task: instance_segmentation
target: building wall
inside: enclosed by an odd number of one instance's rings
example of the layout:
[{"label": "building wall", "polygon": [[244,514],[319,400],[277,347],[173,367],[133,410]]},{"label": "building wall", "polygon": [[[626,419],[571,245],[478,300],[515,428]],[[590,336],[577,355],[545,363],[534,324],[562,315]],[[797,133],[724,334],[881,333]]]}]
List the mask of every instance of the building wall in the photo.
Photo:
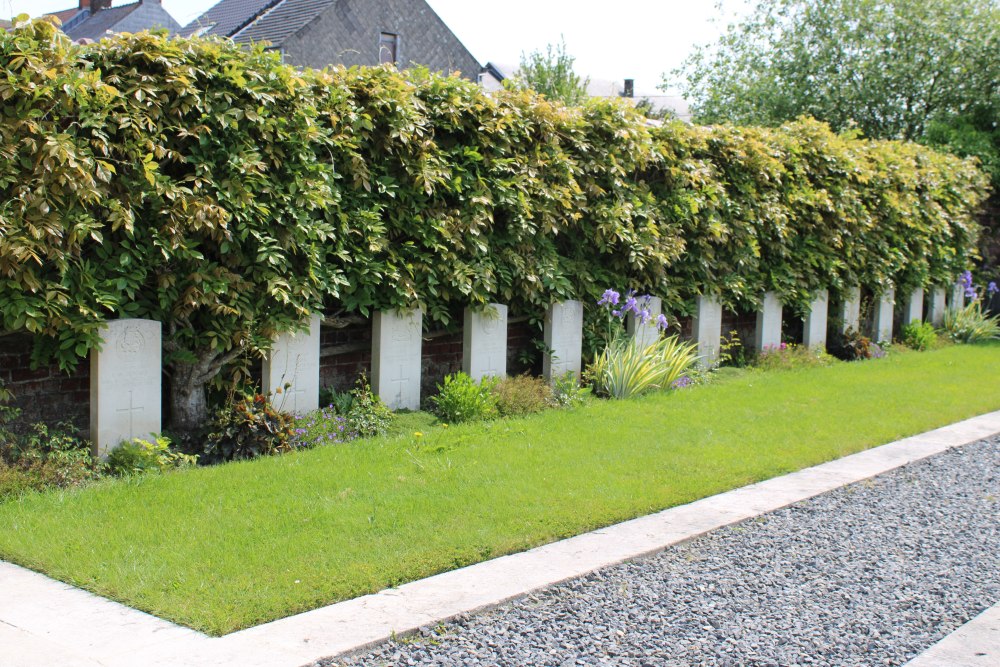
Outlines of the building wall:
[{"label": "building wall", "polygon": [[364,0],[338,0],[316,19],[282,44],[281,49],[285,62],[296,65],[320,68],[333,64],[356,65],[379,65],[379,39],[382,32],[400,35],[397,57],[401,69],[414,64],[424,65],[433,71],[453,72],[460,71],[463,77],[475,81],[481,66],[424,0],[383,0],[379,2]]},{"label": "building wall", "polygon": [[156,28],[166,28],[174,35],[181,27],[173,17],[163,8],[158,0],[144,0],[136,9],[131,12],[122,20],[116,24],[114,28],[115,32],[139,32]]}]

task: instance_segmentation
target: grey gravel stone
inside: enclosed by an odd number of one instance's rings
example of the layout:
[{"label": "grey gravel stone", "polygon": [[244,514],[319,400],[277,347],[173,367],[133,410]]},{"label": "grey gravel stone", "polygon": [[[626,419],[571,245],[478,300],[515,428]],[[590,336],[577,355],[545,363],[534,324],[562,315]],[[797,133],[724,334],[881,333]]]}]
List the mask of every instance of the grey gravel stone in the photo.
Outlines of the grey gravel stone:
[{"label": "grey gravel stone", "polygon": [[656,555],[605,569],[537,593],[483,614],[463,618],[383,645],[363,654],[319,661],[313,667],[341,665],[633,665],[638,667],[839,665],[900,665],[1000,599],[1000,438],[990,438],[715,532]]}]

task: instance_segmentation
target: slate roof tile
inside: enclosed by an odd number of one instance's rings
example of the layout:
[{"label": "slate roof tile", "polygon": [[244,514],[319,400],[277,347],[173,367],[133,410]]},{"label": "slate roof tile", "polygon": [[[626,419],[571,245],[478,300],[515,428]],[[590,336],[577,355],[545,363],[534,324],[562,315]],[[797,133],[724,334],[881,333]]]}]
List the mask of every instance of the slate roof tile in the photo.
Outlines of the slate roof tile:
[{"label": "slate roof tile", "polygon": [[277,48],[286,39],[295,34],[319,15],[337,0],[284,0],[268,10],[259,18],[232,36],[235,42],[243,43],[267,41]]}]

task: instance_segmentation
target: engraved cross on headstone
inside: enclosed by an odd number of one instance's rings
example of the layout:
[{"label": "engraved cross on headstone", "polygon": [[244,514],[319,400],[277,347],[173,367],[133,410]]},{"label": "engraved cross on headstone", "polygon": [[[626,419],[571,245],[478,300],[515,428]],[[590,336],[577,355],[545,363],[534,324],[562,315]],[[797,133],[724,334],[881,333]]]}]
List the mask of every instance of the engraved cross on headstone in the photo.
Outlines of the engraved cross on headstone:
[{"label": "engraved cross on headstone", "polygon": [[404,364],[399,364],[399,377],[391,380],[391,382],[397,386],[397,398],[396,396],[397,404],[401,405],[403,400],[403,389],[405,385],[409,380],[404,370]]},{"label": "engraved cross on headstone", "polygon": [[485,375],[497,377],[499,373],[495,360],[496,352],[492,350],[487,352]]},{"label": "engraved cross on headstone", "polygon": [[128,414],[129,426],[129,441],[135,436],[134,431],[134,416],[137,411],[141,412],[144,408],[141,406],[135,406],[133,401],[134,397],[134,391],[129,389],[129,406],[126,408],[120,408],[115,411],[119,413],[124,412]]}]

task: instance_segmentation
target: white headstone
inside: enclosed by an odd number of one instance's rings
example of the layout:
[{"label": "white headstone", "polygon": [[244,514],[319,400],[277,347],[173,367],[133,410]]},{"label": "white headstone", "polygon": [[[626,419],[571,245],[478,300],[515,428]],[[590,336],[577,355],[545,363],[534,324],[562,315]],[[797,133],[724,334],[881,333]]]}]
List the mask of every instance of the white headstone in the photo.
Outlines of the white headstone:
[{"label": "white headstone", "polygon": [[544,323],[544,341],[547,352],[543,356],[543,374],[546,379],[551,381],[571,372],[579,379],[582,368],[582,349],[583,303],[572,300],[553,304],[547,311]]},{"label": "white headstone", "polygon": [[844,291],[843,297],[841,317],[843,321],[843,331],[852,330],[857,333],[861,332],[860,318],[861,300],[861,291],[860,287],[852,287]]},{"label": "white headstone", "polygon": [[711,368],[718,363],[722,330],[722,305],[718,295],[698,295],[696,305],[696,312],[693,319],[692,325],[694,337],[698,347],[699,362],[703,368]]},{"label": "white headstone", "polygon": [[506,375],[508,318],[508,306],[500,304],[490,304],[486,311],[477,311],[467,307],[464,312],[463,335],[463,371],[477,381],[483,377],[502,377]]},{"label": "white headstone", "polygon": [[627,332],[635,341],[638,346],[648,347],[657,341],[659,337],[659,331],[657,327],[656,318],[662,313],[662,300],[658,297],[648,297],[648,299],[639,299],[639,305],[647,310],[649,315],[645,323],[631,311],[628,315],[627,320]]},{"label": "white headstone", "polygon": [[776,293],[767,291],[764,296],[761,307],[757,314],[755,337],[756,350],[760,352],[770,348],[778,347],[781,342],[782,305]]},{"label": "white headstone", "polygon": [[374,314],[373,334],[372,389],[391,409],[418,409],[420,402],[422,325],[422,312],[418,309],[403,311],[379,311]]},{"label": "white headstone", "polygon": [[873,326],[875,341],[879,343],[886,342],[891,342],[893,333],[893,309],[895,300],[894,295],[894,290],[888,290],[879,297],[875,305],[875,309]]},{"label": "white headstone", "polygon": [[810,304],[810,310],[804,321],[803,340],[804,345],[810,348],[825,348],[826,342],[829,301],[828,289],[820,291]]},{"label": "white headstone", "polygon": [[929,299],[929,320],[933,326],[938,327],[943,326],[944,315],[946,308],[946,290],[942,287],[932,287]]},{"label": "white headstone", "polygon": [[92,351],[90,357],[90,434],[95,456],[103,456],[121,442],[138,437],[146,438],[161,431],[161,324],[155,321],[138,319],[124,319],[107,323],[101,330],[102,349]]},{"label": "white headstone", "polygon": [[956,283],[951,287],[948,307],[953,310],[959,310],[965,307],[965,287],[960,283]]},{"label": "white headstone", "polygon": [[320,373],[320,314],[313,314],[310,319],[308,330],[281,334],[274,342],[269,356],[263,361],[262,389],[277,409],[285,413],[302,415],[319,408]]},{"label": "white headstone", "polygon": [[923,318],[924,292],[923,288],[917,288],[908,295],[903,315],[903,325],[922,322]]}]

